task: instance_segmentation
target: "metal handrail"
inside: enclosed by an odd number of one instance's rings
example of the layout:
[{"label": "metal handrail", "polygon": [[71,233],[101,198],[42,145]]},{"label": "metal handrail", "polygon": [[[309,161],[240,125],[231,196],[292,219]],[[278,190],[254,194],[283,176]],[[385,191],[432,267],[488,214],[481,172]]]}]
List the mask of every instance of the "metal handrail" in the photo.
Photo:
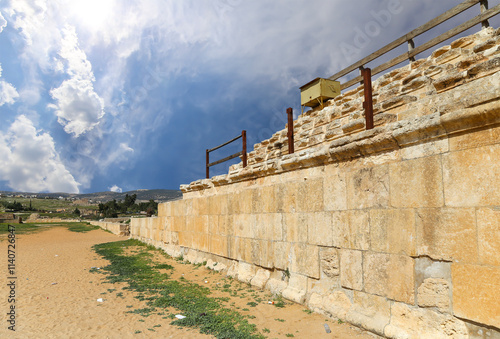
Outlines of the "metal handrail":
[{"label": "metal handrail", "polygon": [[[246,148],[247,148],[246,132],[244,129],[241,134],[238,136],[220,145],[210,149],[206,149],[206,178],[209,179],[209,168],[215,165],[219,164],[237,157],[242,155],[243,167],[247,167],[247,152]],[[242,151],[238,152],[227,157],[211,163],[209,161],[209,153],[227,145],[239,139],[242,138]]]},{"label": "metal handrail", "polygon": [[[357,69],[362,70],[366,64],[378,58],[405,43],[408,43],[408,51],[376,67],[372,71],[372,76],[380,73],[406,60],[414,61],[415,56],[425,51],[450,38],[455,36],[472,27],[480,23],[485,27],[489,26],[488,19],[500,13],[500,4],[488,10],[488,0],[467,0],[453,8],[388,44],[375,52],[345,68],[327,79],[336,80],[342,77]],[[414,38],[428,31],[438,25],[463,12],[473,6],[480,3],[481,14],[432,39],[418,47],[415,47]],[[361,75],[341,84],[341,91],[363,81],[363,76]]]}]

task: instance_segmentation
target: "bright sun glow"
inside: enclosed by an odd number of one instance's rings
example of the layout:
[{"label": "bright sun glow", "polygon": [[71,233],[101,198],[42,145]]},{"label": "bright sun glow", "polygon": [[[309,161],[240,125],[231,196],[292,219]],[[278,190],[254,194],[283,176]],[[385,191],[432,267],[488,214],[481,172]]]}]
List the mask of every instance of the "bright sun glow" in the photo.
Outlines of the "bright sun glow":
[{"label": "bright sun glow", "polygon": [[70,0],[68,5],[73,16],[77,19],[79,24],[84,26],[91,31],[96,31],[102,29],[105,24],[111,20],[112,20],[113,10],[115,2],[114,0]]}]

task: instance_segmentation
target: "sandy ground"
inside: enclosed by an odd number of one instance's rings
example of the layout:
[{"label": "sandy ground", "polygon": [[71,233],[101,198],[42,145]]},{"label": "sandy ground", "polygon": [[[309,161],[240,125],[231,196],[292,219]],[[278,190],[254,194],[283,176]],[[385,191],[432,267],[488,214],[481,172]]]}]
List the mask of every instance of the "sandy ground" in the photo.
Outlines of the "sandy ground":
[{"label": "sandy ground", "polygon": [[[133,292],[123,290],[123,297],[117,297],[116,293],[125,285],[106,283],[103,275],[89,272],[92,267],[104,267],[107,263],[90,248],[95,244],[127,239],[100,230],[83,233],[71,232],[64,228],[49,228],[44,231],[32,234],[18,235],[16,242],[15,282],[16,314],[15,332],[8,330],[9,294],[8,247],[5,235],[0,243],[0,320],[0,338],[213,338],[202,334],[195,330],[181,329],[168,324],[172,321],[159,315],[153,315],[146,318],[136,314],[126,313],[131,309],[145,307],[144,303],[134,298]],[[374,336],[347,324],[340,324],[319,314],[308,314],[303,306],[289,303],[285,308],[277,308],[265,303],[249,308],[246,304],[254,299],[236,298],[232,301],[242,314],[250,314],[256,317],[249,322],[255,323],[260,330],[268,328],[268,338],[285,338],[292,333],[295,338],[374,338]],[[215,286],[224,282],[225,275],[211,273],[206,268],[183,264],[170,260],[169,264],[174,264],[177,277],[183,276],[187,279],[202,284],[209,280],[207,286]],[[262,294],[262,298],[270,298],[266,291],[253,291]],[[333,333],[326,334],[324,327],[326,322]],[[102,303],[96,300],[100,298],[104,299]],[[247,285],[241,284],[247,289]]]}]

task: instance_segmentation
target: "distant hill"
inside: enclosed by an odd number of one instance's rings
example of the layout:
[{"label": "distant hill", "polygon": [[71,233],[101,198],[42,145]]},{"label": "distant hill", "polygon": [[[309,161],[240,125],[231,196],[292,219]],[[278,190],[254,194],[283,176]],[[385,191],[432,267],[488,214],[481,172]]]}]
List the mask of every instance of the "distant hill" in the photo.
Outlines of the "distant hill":
[{"label": "distant hill", "polygon": [[137,194],[137,201],[148,201],[152,199],[157,202],[163,202],[171,200],[176,200],[182,198],[182,192],[178,190],[154,189],[151,190],[143,189],[120,193],[108,191],[106,192],[89,193],[83,194],[61,193],[38,193],[20,192],[0,191],[0,194],[8,196],[13,195],[20,195],[30,197],[30,196],[38,198],[59,198],[57,197],[82,199],[87,198],[92,200],[95,202],[99,201],[103,203],[114,199],[119,200],[124,200],[127,193],[129,195]]}]

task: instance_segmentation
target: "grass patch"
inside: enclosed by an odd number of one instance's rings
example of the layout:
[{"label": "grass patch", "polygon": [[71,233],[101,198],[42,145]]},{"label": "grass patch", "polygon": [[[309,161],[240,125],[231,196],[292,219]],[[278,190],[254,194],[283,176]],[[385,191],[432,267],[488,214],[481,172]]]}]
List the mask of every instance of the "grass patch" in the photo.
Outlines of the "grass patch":
[{"label": "grass patch", "polygon": [[[159,251],[136,240],[131,239],[126,241],[98,244],[93,247],[98,254],[110,261],[110,265],[104,267],[98,272],[107,273],[106,278],[110,283],[121,282],[126,283],[128,289],[139,293],[137,299],[145,301],[147,307],[131,311],[145,316],[162,313],[172,307],[187,318],[174,320],[171,324],[183,327],[197,328],[201,333],[213,335],[217,338],[245,339],[250,338],[264,338],[257,330],[255,325],[248,323],[246,317],[233,310],[226,308],[218,298],[210,297],[210,289],[182,279],[178,281],[169,279],[169,275],[165,273],[160,273],[159,268],[164,269],[168,267],[152,262],[153,252]],[[133,247],[141,249],[138,253],[126,255],[123,250],[129,247]]]},{"label": "grass patch", "polygon": [[[16,235],[23,234],[28,234],[36,232],[40,230],[45,227],[38,224],[25,223],[21,224],[10,224],[14,226],[15,226],[15,233]],[[8,224],[6,223],[0,223],[0,235],[7,234],[8,232]]]}]

